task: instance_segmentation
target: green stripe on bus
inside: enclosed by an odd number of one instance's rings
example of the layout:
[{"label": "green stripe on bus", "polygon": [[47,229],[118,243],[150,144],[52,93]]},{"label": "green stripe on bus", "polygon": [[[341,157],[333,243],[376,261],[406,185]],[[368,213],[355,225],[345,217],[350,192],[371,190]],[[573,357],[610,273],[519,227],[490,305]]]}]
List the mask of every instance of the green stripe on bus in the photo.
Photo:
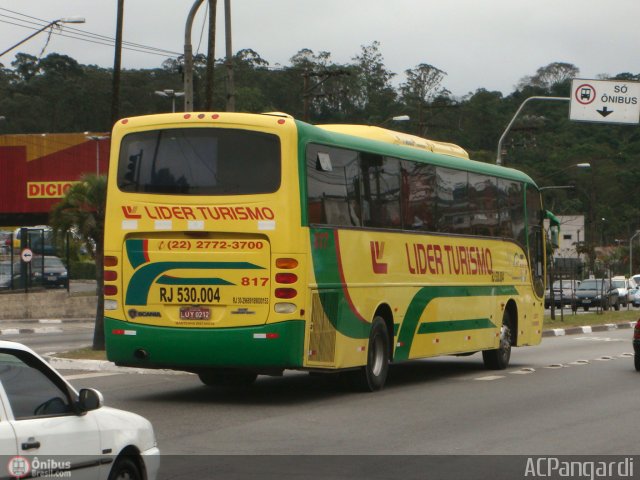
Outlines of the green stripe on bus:
[{"label": "green stripe on bus", "polygon": [[125,304],[139,306],[147,305],[147,298],[151,286],[158,276],[167,271],[178,269],[223,270],[238,270],[263,269],[265,268],[254,264],[246,262],[155,262],[144,265],[133,273],[129,282],[127,290]]},{"label": "green stripe on bus", "polygon": [[326,315],[333,326],[342,334],[351,338],[369,338],[370,321],[363,319],[350,302],[346,290],[347,286],[343,285],[340,273],[340,265],[338,257],[336,238],[337,232],[329,228],[311,229],[311,250],[313,258],[313,265],[315,277],[320,293],[319,297]]},{"label": "green stripe on bus", "polygon": [[125,245],[129,261],[133,268],[135,269],[146,262],[144,250],[144,240],[140,239],[130,239],[125,242]]},{"label": "green stripe on bus", "polygon": [[429,322],[420,324],[417,334],[428,334],[454,332],[458,331],[484,329],[493,328],[497,328],[497,326],[487,318],[482,318],[478,319],[456,320]]},{"label": "green stripe on bus", "polygon": [[393,360],[398,361],[407,360],[418,325],[421,316],[431,301],[438,298],[467,297],[497,296],[516,295],[518,290],[513,286],[431,286],[421,288],[412,299],[406,313],[396,342],[400,345],[396,347]]}]

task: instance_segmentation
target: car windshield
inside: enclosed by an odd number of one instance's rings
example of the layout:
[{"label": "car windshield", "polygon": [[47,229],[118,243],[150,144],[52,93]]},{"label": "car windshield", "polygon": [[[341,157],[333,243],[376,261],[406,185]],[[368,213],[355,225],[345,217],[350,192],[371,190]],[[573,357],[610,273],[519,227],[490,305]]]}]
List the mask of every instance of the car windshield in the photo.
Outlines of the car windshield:
[{"label": "car windshield", "polygon": [[586,280],[582,282],[578,288],[580,290],[598,290],[602,289],[602,280],[589,279],[591,280]]},{"label": "car windshield", "polygon": [[623,280],[613,280],[612,283],[615,288],[626,288],[625,281]]},{"label": "car windshield", "polygon": [[65,268],[62,262],[59,258],[55,257],[51,258],[45,258],[45,267]]}]

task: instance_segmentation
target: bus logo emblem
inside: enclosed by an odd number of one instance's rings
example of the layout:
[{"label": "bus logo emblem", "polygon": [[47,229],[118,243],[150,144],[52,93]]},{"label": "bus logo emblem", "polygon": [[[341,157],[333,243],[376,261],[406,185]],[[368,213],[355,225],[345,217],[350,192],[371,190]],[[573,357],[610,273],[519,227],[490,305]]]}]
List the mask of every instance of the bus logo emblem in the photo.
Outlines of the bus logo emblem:
[{"label": "bus logo emblem", "polygon": [[376,274],[386,274],[388,269],[388,264],[380,261],[382,259],[384,251],[384,242],[372,241],[370,243],[371,256],[373,272]]},{"label": "bus logo emblem", "polygon": [[140,219],[141,215],[137,213],[137,207],[135,206],[122,206],[122,208],[125,218],[132,219]]}]

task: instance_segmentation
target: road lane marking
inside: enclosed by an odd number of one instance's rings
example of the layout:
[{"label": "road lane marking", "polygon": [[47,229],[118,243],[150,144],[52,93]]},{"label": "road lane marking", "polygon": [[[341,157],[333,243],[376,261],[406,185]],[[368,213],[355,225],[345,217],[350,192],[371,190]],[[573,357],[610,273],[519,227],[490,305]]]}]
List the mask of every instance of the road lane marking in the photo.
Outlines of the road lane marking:
[{"label": "road lane marking", "polygon": [[505,376],[495,375],[490,375],[492,376],[487,376],[474,378],[474,380],[487,381],[497,380],[498,379],[505,378]]}]

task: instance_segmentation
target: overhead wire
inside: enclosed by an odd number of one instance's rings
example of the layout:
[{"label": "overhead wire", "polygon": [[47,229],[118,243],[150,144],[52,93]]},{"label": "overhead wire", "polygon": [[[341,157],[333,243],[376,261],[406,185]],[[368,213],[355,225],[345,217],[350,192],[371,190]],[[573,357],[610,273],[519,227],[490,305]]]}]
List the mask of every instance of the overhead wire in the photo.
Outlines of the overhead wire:
[{"label": "overhead wire", "polygon": [[[104,35],[98,34],[66,25],[62,23],[58,25],[61,31],[54,31],[53,34],[90,43],[108,46],[115,46],[115,38]],[[0,10],[20,17],[0,13],[0,23],[12,25],[32,30],[38,30],[52,22],[1,7]],[[177,57],[183,53],[127,41],[123,42],[123,49],[143,53],[162,56]]]}]

